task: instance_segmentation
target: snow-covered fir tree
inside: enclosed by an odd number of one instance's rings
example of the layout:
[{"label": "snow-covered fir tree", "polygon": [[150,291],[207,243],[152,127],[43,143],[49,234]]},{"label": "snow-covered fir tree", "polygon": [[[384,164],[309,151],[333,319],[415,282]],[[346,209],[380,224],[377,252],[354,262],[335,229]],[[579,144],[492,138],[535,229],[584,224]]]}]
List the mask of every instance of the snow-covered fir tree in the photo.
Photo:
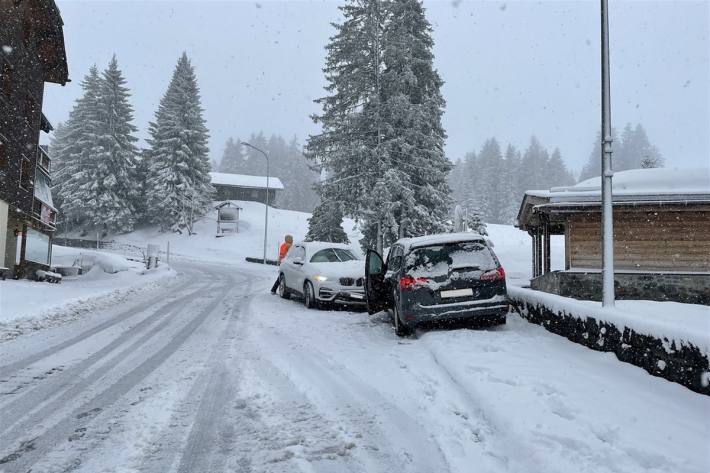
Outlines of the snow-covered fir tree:
[{"label": "snow-covered fir tree", "polygon": [[132,230],[137,218],[136,205],[140,197],[140,183],[137,176],[138,150],[135,144],[138,140],[134,135],[138,130],[133,124],[133,109],[129,102],[130,94],[118,65],[115,55],[103,73],[98,101],[98,116],[95,145],[97,150],[93,156],[95,173],[91,189],[93,194],[89,202],[89,219],[95,228],[103,227],[107,232],[127,232]]},{"label": "snow-covered fir tree", "polygon": [[244,156],[240,139],[235,140],[230,137],[226,142],[222,157],[218,168],[219,172],[238,174],[249,174],[246,171],[246,161]]},{"label": "snow-covered fir tree", "polygon": [[[644,164],[648,165],[652,163],[654,167],[663,167],[664,160],[659,150],[650,141],[644,128],[639,123],[634,127],[631,123],[627,123],[623,129],[620,139],[617,135],[616,130],[612,129],[612,167],[614,171],[619,171],[642,168]],[[601,175],[601,133],[597,132],[592,151],[580,175],[579,181]]]},{"label": "snow-covered fir tree", "polygon": [[441,122],[444,104],[440,89],[442,81],[433,66],[431,29],[419,0],[352,0],[341,8],[344,18],[327,48],[326,73],[328,96],[318,101],[323,106],[323,113],[313,118],[322,126],[322,133],[310,137],[306,147],[307,156],[325,169],[328,177],[320,188],[342,207],[344,214],[363,222],[363,247],[375,247],[378,233],[387,244],[401,236],[426,234],[443,230],[450,210],[450,191],[447,179],[451,164],[443,155],[444,132]]},{"label": "snow-covered fir tree", "polygon": [[534,136],[525,152],[525,159],[521,158],[520,152],[512,145],[507,146],[504,156],[501,156],[500,147],[496,139],[492,138],[485,141],[480,151],[467,153],[463,161],[458,164],[455,172],[459,175],[459,189],[454,195],[455,202],[470,212],[479,213],[482,219],[490,223],[513,224],[524,193],[528,189],[547,189],[551,187],[568,185],[574,183],[574,179],[565,164],[559,149],[555,149],[551,156],[543,145]]},{"label": "snow-covered fir tree", "polygon": [[161,101],[153,122],[149,126],[150,137],[148,141],[150,147],[147,153],[146,199],[149,213],[152,221],[159,224],[163,229],[179,229],[185,226],[190,232],[192,222],[209,208],[214,190],[210,184],[210,162],[207,154],[208,131],[205,124],[195,72],[186,54],[184,52],[178,62],[167,90]]},{"label": "snow-covered fir tree", "polygon": [[500,194],[502,201],[500,205],[500,213],[498,223],[509,224],[514,223],[523,197],[523,192],[520,187],[521,175],[521,161],[520,154],[513,145],[508,145],[506,149],[499,180]]},{"label": "snow-covered fir tree", "polygon": [[326,47],[327,54],[324,72],[327,83],[326,90],[328,95],[316,101],[322,106],[322,113],[313,116],[314,121],[321,126],[321,132],[308,138],[304,154],[321,169],[325,169],[328,177],[320,187],[322,196],[327,195],[341,207],[345,215],[361,220],[372,217],[370,195],[379,179],[388,168],[381,155],[380,146],[384,126],[381,119],[380,95],[383,60],[382,44],[385,24],[388,16],[389,0],[350,0],[340,8],[344,21],[334,25],[336,32]]},{"label": "snow-covered fir tree", "polygon": [[312,217],[308,219],[308,231],[305,238],[306,241],[324,241],[336,243],[349,243],[348,237],[342,226],[343,216],[338,203],[327,199],[324,195],[321,201],[315,208],[313,212]]},{"label": "snow-covered fir tree", "polygon": [[97,173],[95,156],[98,151],[97,139],[99,131],[100,109],[99,101],[103,85],[98,69],[94,64],[81,83],[83,94],[76,102],[67,121],[59,126],[53,136],[50,146],[50,152],[53,161],[54,183],[53,189],[60,207],[60,221],[64,231],[87,230],[93,225],[92,217],[93,213],[92,205],[97,201],[95,187]]},{"label": "snow-covered fir tree", "polygon": [[478,155],[477,164],[477,172],[479,176],[477,188],[478,194],[478,204],[483,220],[490,222],[497,222],[501,221],[502,210],[506,199],[503,195],[503,189],[501,185],[503,181],[501,174],[503,166],[501,151],[496,139],[493,138],[486,141]]},{"label": "snow-covered fir tree", "polygon": [[388,3],[390,16],[385,26],[382,52],[384,69],[379,82],[380,98],[381,139],[378,154],[385,167],[384,173],[379,176],[367,205],[371,213],[366,220],[363,247],[375,247],[375,241],[369,239],[367,228],[381,224],[386,246],[403,236],[414,236],[444,231],[452,203],[448,179],[451,163],[443,154],[445,135],[441,120],[445,104],[440,88],[444,84],[433,64],[433,43],[431,28],[420,0],[394,0]]}]

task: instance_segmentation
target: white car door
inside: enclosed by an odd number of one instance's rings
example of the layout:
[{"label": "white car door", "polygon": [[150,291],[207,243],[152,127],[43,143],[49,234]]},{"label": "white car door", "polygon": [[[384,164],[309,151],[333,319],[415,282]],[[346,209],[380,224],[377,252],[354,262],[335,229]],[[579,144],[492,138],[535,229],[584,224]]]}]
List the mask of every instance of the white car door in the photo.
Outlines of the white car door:
[{"label": "white car door", "polygon": [[306,251],[305,247],[301,245],[297,245],[295,249],[291,263],[292,269],[291,273],[292,275],[292,283],[288,285],[293,289],[302,292],[305,278],[304,271],[304,266],[306,262]]},{"label": "white car door", "polygon": [[284,275],[286,286],[290,289],[298,291],[302,290],[303,281],[302,272],[302,267],[303,255],[305,255],[305,250],[302,245],[292,245],[282,263],[281,271]]}]

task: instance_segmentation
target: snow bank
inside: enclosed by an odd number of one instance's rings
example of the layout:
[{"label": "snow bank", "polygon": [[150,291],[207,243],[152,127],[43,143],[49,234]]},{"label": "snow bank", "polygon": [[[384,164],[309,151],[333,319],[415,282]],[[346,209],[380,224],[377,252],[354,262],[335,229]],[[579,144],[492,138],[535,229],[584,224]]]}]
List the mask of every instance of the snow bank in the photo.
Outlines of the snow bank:
[{"label": "snow bank", "polygon": [[102,252],[53,246],[53,264],[71,266],[76,261],[84,267],[85,273],[81,276],[64,278],[62,284],[50,284],[25,280],[12,280],[0,281],[0,340],[13,338],[23,333],[45,327],[57,325],[75,319],[91,310],[122,302],[133,294],[151,289],[175,276],[175,272],[165,264],[155,270],[145,271],[142,263],[129,261],[120,256]]},{"label": "snow bank", "polygon": [[534,290],[516,287],[508,287],[509,297],[537,305],[543,305],[555,312],[562,312],[580,319],[592,318],[615,325],[621,330],[625,327],[631,328],[636,332],[675,342],[678,346],[691,344],[697,347],[705,354],[710,354],[710,307],[706,306],[673,302],[623,300],[617,301],[614,309],[603,308],[600,302],[580,300],[569,298]]},{"label": "snow bank", "polygon": [[83,249],[64,247],[55,245],[53,248],[53,255],[52,262],[54,266],[77,266],[81,267],[84,273],[88,273],[95,267],[99,267],[103,272],[112,274],[123,271],[127,271],[131,268],[131,264],[124,257],[114,254]]}]

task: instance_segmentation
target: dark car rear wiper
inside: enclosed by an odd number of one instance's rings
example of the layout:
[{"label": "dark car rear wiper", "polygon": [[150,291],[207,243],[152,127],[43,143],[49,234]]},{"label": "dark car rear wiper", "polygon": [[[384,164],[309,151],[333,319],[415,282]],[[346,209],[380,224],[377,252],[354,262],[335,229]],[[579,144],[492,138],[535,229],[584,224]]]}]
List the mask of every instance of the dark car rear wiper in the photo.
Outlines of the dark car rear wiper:
[{"label": "dark car rear wiper", "polygon": [[466,272],[481,271],[481,267],[477,266],[456,266],[455,268],[453,265],[451,269],[453,273],[453,271],[460,272]]}]

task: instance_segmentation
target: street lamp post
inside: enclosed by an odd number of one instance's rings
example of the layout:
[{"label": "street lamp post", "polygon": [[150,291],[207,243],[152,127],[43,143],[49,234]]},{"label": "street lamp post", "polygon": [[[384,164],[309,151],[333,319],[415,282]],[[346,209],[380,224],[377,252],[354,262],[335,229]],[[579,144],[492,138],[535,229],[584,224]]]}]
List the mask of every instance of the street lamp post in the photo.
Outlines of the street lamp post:
[{"label": "street lamp post", "polygon": [[264,233],[263,259],[263,263],[266,264],[267,262],[267,246],[268,224],[269,196],[269,189],[270,191],[269,182],[269,158],[266,152],[259,148],[253,145],[246,142],[241,142],[242,145],[246,146],[255,150],[261,153],[265,157],[267,166],[266,179],[266,201]]},{"label": "street lamp post", "polygon": [[612,192],[612,182],[613,172],[611,163],[612,151],[612,144],[610,98],[609,43],[608,0],[601,0],[601,57],[602,85],[601,89],[602,109],[602,160],[601,189],[602,213],[602,305],[609,308],[614,307],[615,300],[614,287],[613,225]]}]

